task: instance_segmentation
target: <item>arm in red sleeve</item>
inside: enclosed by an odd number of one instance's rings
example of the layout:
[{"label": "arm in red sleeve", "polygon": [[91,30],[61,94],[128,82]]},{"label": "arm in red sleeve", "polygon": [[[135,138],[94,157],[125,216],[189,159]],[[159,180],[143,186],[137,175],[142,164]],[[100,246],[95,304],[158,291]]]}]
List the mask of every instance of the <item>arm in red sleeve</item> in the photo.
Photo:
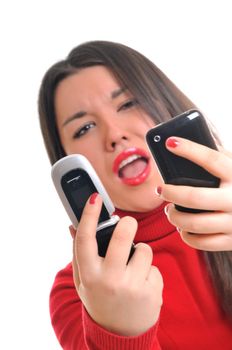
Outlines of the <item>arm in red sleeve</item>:
[{"label": "arm in red sleeve", "polygon": [[61,345],[64,350],[103,350],[107,349],[114,350],[137,350],[141,349],[152,350],[161,350],[157,338],[157,325],[152,327],[142,335],[134,337],[124,337],[109,332],[94,322],[84,308],[75,288],[73,281],[72,265],[70,263],[67,267],[59,272],[56,277],[50,295],[50,312],[52,324],[57,337]]}]

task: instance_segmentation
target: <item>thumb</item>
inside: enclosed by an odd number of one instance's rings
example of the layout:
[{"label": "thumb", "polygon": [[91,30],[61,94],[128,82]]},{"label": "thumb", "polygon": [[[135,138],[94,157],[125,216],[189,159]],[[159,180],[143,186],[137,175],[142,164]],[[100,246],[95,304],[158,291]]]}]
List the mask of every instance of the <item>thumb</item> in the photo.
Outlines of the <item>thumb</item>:
[{"label": "thumb", "polygon": [[75,254],[75,240],[73,240],[73,258],[72,262],[73,274],[73,278],[74,284],[76,288],[77,292],[78,292],[80,284],[80,282],[79,271],[77,262]]}]

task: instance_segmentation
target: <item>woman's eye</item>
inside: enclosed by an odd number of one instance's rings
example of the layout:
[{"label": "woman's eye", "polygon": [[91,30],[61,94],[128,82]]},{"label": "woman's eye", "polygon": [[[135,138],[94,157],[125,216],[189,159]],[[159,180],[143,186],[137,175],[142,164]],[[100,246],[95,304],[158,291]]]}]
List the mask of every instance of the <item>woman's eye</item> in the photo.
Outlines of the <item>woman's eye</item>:
[{"label": "woman's eye", "polygon": [[95,123],[89,123],[85,125],[84,126],[77,130],[73,136],[74,139],[79,138],[86,134],[91,128],[95,126]]},{"label": "woman's eye", "polygon": [[136,99],[133,99],[129,100],[124,103],[119,107],[118,111],[126,110],[127,109],[134,107],[136,105],[138,105],[138,101]]}]

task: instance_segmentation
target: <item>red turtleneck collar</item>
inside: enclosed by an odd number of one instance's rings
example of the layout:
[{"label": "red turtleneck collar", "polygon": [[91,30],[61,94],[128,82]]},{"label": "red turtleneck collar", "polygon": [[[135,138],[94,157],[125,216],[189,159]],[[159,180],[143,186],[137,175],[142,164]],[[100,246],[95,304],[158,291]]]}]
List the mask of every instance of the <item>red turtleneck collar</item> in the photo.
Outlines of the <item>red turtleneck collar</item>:
[{"label": "red turtleneck collar", "polygon": [[134,242],[136,243],[140,242],[144,242],[149,243],[147,242],[158,240],[176,231],[176,228],[168,221],[166,216],[164,212],[164,208],[167,203],[165,202],[160,205],[160,206],[156,208],[151,211],[142,213],[138,212],[134,212],[126,211],[120,209],[116,209],[115,214],[119,216],[120,218],[126,216],[132,216],[137,220],[138,224],[138,230],[135,237]]}]

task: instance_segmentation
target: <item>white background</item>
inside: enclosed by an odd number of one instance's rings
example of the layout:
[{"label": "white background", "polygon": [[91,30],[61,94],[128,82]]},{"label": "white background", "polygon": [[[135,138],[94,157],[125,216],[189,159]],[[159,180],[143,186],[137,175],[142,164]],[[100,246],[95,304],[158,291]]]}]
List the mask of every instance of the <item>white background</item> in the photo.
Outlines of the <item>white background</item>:
[{"label": "white background", "polygon": [[231,135],[231,97],[232,65],[231,42],[232,26],[230,1],[221,0],[217,1],[156,0],[80,1],[9,1],[0,6],[0,70],[0,120],[1,166],[0,189],[1,203],[0,236],[0,349],[49,350],[60,349],[50,324],[48,305],[48,297],[55,273],[71,260],[71,239],[68,229],[69,222],[54,190],[50,178],[50,167],[40,134],[37,110],[37,97],[40,81],[46,69],[55,62],[65,57],[74,46],[88,40],[102,39],[121,42],[141,51],[157,64],[212,120],[217,127],[228,148],[232,148]]}]

